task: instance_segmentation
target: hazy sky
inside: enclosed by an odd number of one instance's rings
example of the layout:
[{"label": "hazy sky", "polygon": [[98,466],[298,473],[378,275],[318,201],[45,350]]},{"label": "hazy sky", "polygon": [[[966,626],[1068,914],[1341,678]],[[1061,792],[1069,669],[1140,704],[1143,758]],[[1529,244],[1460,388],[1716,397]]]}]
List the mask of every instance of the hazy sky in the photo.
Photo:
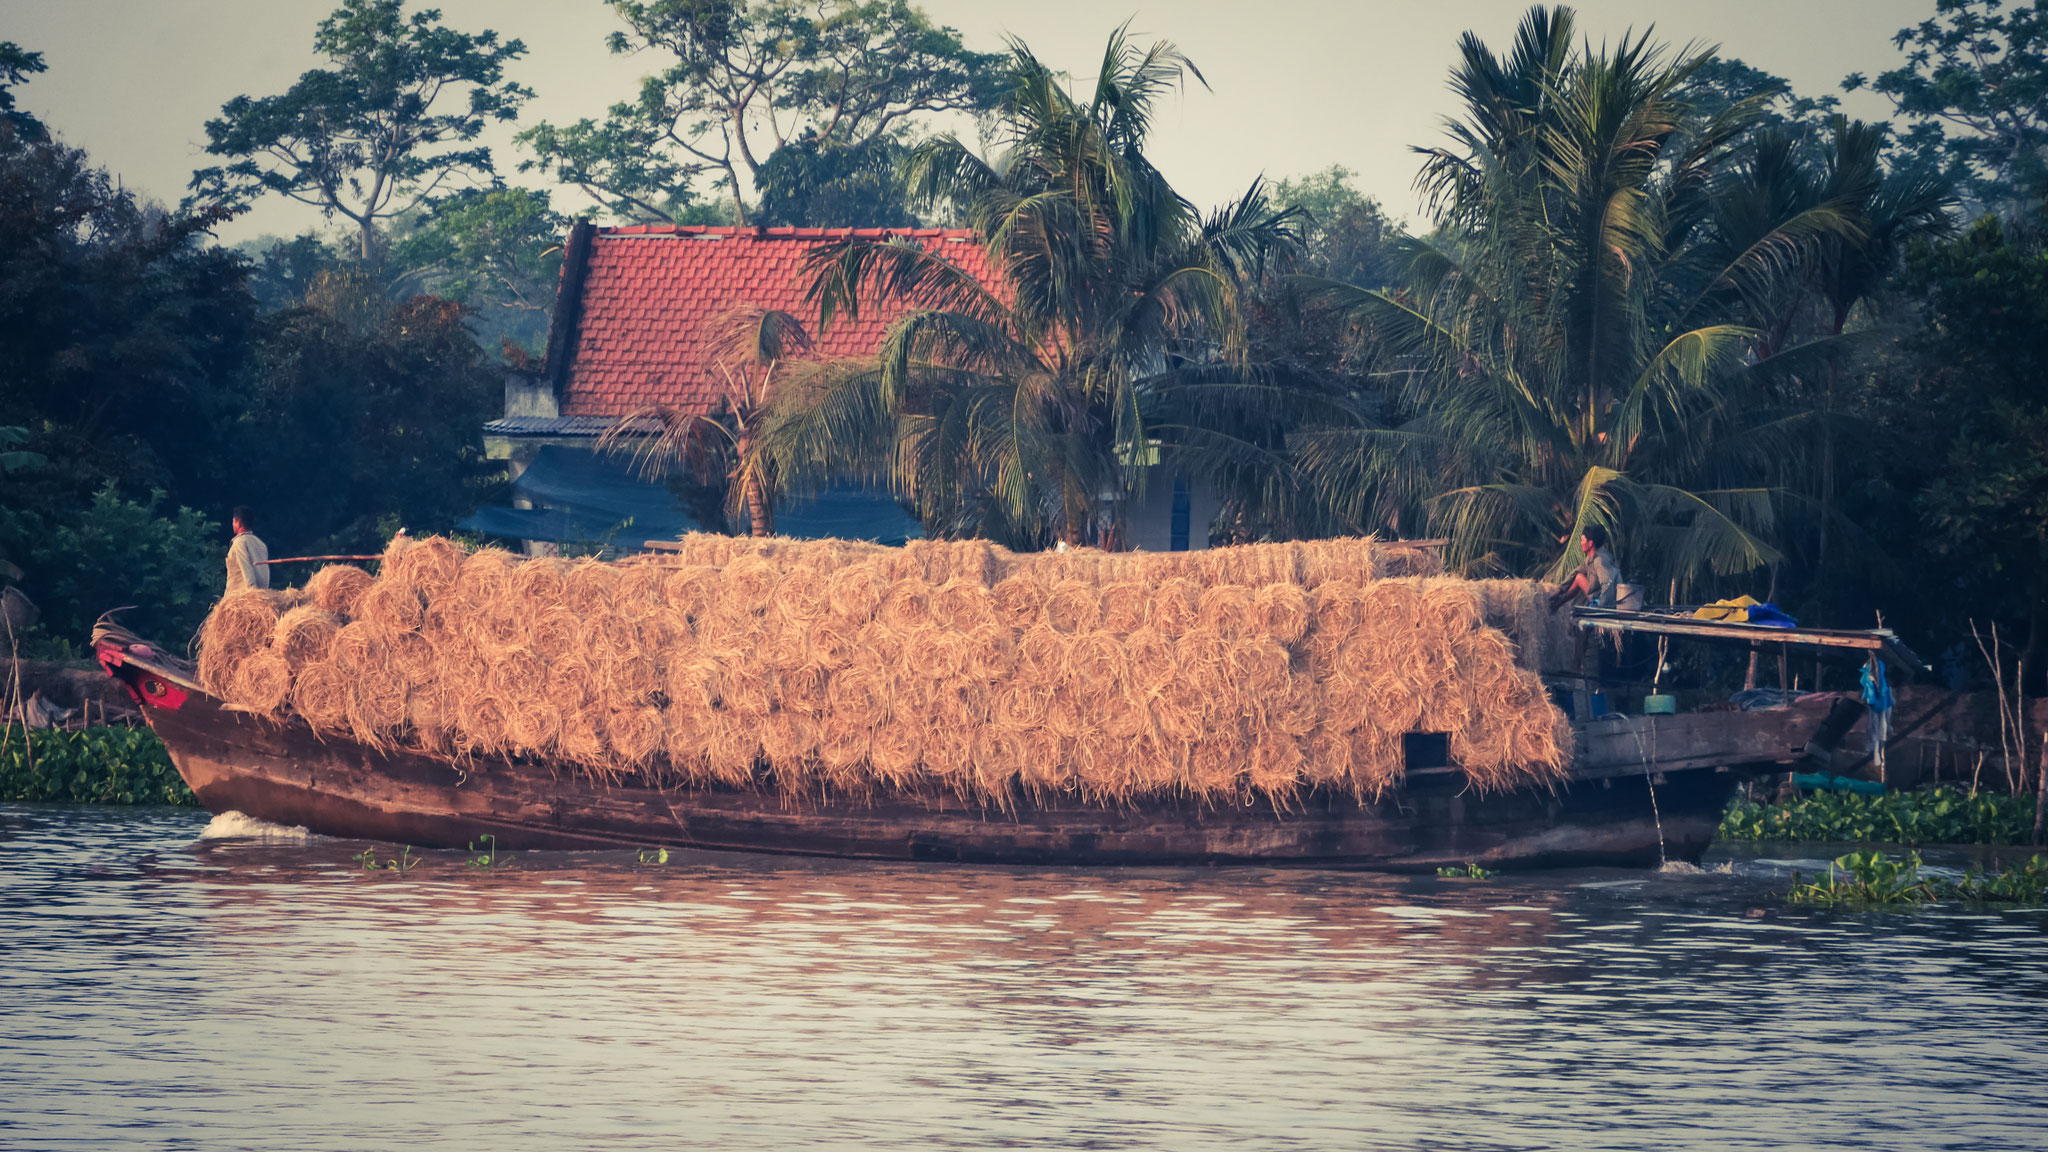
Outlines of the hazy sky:
[{"label": "hazy sky", "polygon": [[[1161,0],[1125,4],[1067,0],[923,0],[926,11],[983,50],[997,50],[1005,36],[1021,37],[1046,63],[1091,77],[1109,30],[1127,16],[1140,39],[1172,38],[1202,68],[1211,90],[1193,89],[1158,119],[1153,155],[1182,191],[1204,206],[1235,197],[1260,173],[1278,179],[1341,164],[1358,173],[1357,185],[1400,215],[1417,215],[1410,146],[1436,143],[1453,102],[1445,84],[1458,35],[1469,28],[1502,50],[1528,5],[1520,0]],[[313,63],[312,30],[335,0],[0,0],[0,37],[43,52],[50,69],[22,90],[21,103],[141,193],[175,202],[194,168],[205,165],[203,122],[236,94],[276,94]],[[1597,41],[1653,24],[1660,39],[1709,45],[1787,79],[1803,94],[1833,93],[1848,72],[1876,73],[1900,62],[1891,35],[1932,13],[1931,0],[1587,0],[1577,5],[1582,30]],[[466,31],[490,27],[529,46],[514,74],[538,93],[521,123],[593,116],[628,94],[652,64],[607,53],[601,40],[619,24],[601,0],[437,0],[448,24]],[[220,232],[229,242],[318,224],[316,212],[273,198]],[[1860,93],[1844,105],[1853,114],[1876,118],[1890,112],[1882,98]],[[492,136],[500,169],[518,181],[509,130]],[[578,212],[588,203],[578,191],[560,192],[557,207]]]}]

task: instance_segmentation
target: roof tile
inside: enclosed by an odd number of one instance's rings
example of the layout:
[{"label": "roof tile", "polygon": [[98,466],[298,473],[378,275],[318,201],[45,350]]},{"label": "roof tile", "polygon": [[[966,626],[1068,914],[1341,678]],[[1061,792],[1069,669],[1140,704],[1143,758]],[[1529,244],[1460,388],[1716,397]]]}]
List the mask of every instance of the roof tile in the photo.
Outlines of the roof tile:
[{"label": "roof tile", "polygon": [[[804,320],[820,358],[871,355],[889,325],[905,310],[900,302],[864,307],[857,318],[840,317],[829,332],[816,332],[816,306],[806,300],[805,254],[821,239],[887,234],[877,229],[739,229],[696,226],[641,225],[598,229],[589,248],[579,319],[561,409],[565,417],[616,417],[650,402],[703,411],[714,407],[721,387],[705,362],[704,340],[710,319],[736,305],[785,310]],[[969,233],[922,229],[895,234],[913,236],[995,289],[1001,286]]]}]

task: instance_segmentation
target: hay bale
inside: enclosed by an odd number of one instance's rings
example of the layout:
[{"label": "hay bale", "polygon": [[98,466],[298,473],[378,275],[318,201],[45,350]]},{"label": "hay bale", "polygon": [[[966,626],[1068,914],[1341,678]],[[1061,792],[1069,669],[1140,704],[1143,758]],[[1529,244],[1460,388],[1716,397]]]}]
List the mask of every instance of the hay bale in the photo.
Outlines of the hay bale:
[{"label": "hay bale", "polygon": [[[903,550],[842,541],[704,539],[685,542],[683,553],[610,564],[519,559],[490,548],[468,556],[446,541],[394,541],[380,577],[317,574],[304,609],[279,596],[222,603],[202,637],[202,667],[247,708],[291,707],[313,725],[452,755],[553,755],[607,780],[629,771],[684,785],[960,795],[1000,809],[1021,796],[1079,795],[1104,804],[1180,790],[1209,803],[1288,803],[1306,787],[1373,796],[1400,782],[1402,732],[1442,729],[1477,788],[1499,787],[1553,776],[1569,759],[1569,735],[1534,674],[1554,625],[1533,582],[1463,582],[1432,576],[1430,552],[1357,540],[1305,542],[1183,554],[1011,553],[980,542],[925,541]],[[354,617],[320,606],[347,600]]]},{"label": "hay bale", "polygon": [[543,698],[509,699],[504,702],[505,711],[504,730],[509,750],[531,754],[544,754],[554,750],[563,730],[563,715],[560,709]]},{"label": "hay bale", "polygon": [[718,611],[737,617],[761,618],[766,616],[772,608],[781,576],[776,566],[764,557],[755,556],[737,559],[724,570]]},{"label": "hay bale", "polygon": [[292,669],[284,657],[272,651],[264,650],[253,653],[239,662],[234,673],[229,697],[235,705],[262,714],[274,713],[287,703],[292,683]]},{"label": "hay bale", "polygon": [[1264,586],[1253,596],[1249,614],[1250,630],[1281,645],[1291,647],[1301,642],[1307,632],[1310,622],[1310,601],[1302,588],[1296,585],[1275,583]]},{"label": "hay bale", "polygon": [[508,594],[519,602],[522,608],[541,610],[564,607],[566,603],[570,566],[569,562],[553,557],[537,557],[522,562],[511,572],[507,584]]},{"label": "hay bale", "polygon": [[841,621],[858,626],[870,622],[881,602],[883,585],[877,565],[873,562],[862,562],[847,566],[834,573],[827,581],[827,599],[833,615]]},{"label": "hay bale", "polygon": [[570,565],[565,578],[564,603],[579,616],[586,619],[610,614],[620,579],[620,570],[613,566],[594,560],[584,560]]},{"label": "hay bale", "polygon": [[346,618],[353,614],[357,603],[370,589],[375,581],[370,573],[359,567],[347,563],[323,566],[312,574],[303,589],[310,603],[329,613]]},{"label": "hay bale", "polygon": [[1133,581],[1122,581],[1104,586],[1100,596],[1100,628],[1121,636],[1135,632],[1147,624],[1151,616],[1152,592],[1147,585]]},{"label": "hay bale", "polygon": [[907,636],[931,625],[933,618],[931,604],[931,585],[921,578],[905,578],[896,581],[887,588],[875,614],[875,622],[900,636]]},{"label": "hay bale", "polygon": [[931,599],[932,621],[940,628],[962,634],[971,634],[996,624],[996,613],[986,584],[963,578],[953,578],[935,589]]},{"label": "hay bale", "polygon": [[477,611],[488,611],[498,606],[509,595],[514,575],[521,560],[503,549],[487,548],[473,553],[464,560],[457,578],[454,595]]},{"label": "hay bale", "polygon": [[1040,622],[1044,606],[1050,591],[1048,583],[1025,571],[1001,579],[991,590],[991,606],[999,622],[1015,631],[1021,632]]},{"label": "hay bale", "polygon": [[198,672],[201,686],[218,697],[232,698],[233,677],[241,662],[248,657],[267,648],[285,608],[285,599],[281,594],[259,589],[245,589],[227,595],[214,606],[200,629]]},{"label": "hay bale", "polygon": [[379,571],[379,582],[389,582],[409,590],[424,600],[447,594],[455,587],[466,553],[443,537],[429,537],[416,540],[401,536],[395,538],[387,545]]},{"label": "hay bale", "polygon": [[664,750],[666,742],[666,722],[662,710],[649,706],[614,707],[607,715],[605,725],[607,739],[611,752],[622,766],[637,768],[645,766]]},{"label": "hay bale", "polygon": [[294,672],[326,658],[334,639],[344,622],[338,615],[313,603],[307,603],[281,614],[272,634],[269,647],[284,659],[290,671]]},{"label": "hay bale", "polygon": [[346,723],[350,682],[348,676],[332,663],[321,662],[308,665],[294,677],[290,697],[291,709],[309,724],[319,729],[337,729]]},{"label": "hay bale", "polygon": [[716,599],[718,574],[716,569],[699,565],[666,569],[662,588],[664,601],[673,610],[693,622],[710,610]]},{"label": "hay bale", "polygon": [[1194,581],[1184,577],[1175,577],[1162,582],[1154,592],[1150,622],[1153,628],[1170,639],[1180,637],[1198,621],[1200,590]]},{"label": "hay bale", "polygon": [[1074,635],[1094,628],[1100,618],[1101,607],[1098,593],[1093,585],[1078,580],[1068,579],[1057,582],[1048,592],[1042,612],[1042,617],[1046,625],[1060,635]]}]

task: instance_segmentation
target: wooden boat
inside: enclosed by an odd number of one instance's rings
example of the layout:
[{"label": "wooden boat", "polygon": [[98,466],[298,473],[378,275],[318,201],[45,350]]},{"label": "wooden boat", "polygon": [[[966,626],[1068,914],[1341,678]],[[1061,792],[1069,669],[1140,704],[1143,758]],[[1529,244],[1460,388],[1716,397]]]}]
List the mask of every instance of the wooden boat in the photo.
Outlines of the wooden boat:
[{"label": "wooden boat", "polygon": [[1294,807],[1204,805],[1173,799],[1105,806],[1070,800],[990,808],[947,797],[905,799],[799,796],[761,790],[660,787],[630,774],[611,784],[543,760],[497,759],[470,766],[403,750],[386,750],[230,708],[201,689],[188,668],[132,637],[101,635],[94,644],[101,666],[128,687],[202,805],[328,835],[455,849],[490,835],[507,850],[675,847],[881,859],[1043,865],[1253,864],[1425,872],[1466,862],[1496,867],[1587,865],[1653,866],[1661,860],[1698,861],[1738,780],[1746,773],[1784,770],[1800,761],[1825,724],[1837,739],[1845,726],[1824,702],[1771,710],[1591,720],[1578,725],[1578,758],[1563,785],[1479,794],[1426,738],[1411,738],[1404,784],[1375,802],[1311,791]]}]

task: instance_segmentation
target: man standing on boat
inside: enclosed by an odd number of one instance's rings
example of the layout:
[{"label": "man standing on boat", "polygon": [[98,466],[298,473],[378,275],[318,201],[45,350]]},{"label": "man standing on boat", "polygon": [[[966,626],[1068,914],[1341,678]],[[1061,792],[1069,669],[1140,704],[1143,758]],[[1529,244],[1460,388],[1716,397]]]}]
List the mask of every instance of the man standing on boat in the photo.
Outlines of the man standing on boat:
[{"label": "man standing on boat", "polygon": [[231,523],[234,534],[226,559],[226,593],[231,593],[247,588],[269,589],[270,583],[267,546],[253,531],[253,512],[247,505],[233,508]]}]

